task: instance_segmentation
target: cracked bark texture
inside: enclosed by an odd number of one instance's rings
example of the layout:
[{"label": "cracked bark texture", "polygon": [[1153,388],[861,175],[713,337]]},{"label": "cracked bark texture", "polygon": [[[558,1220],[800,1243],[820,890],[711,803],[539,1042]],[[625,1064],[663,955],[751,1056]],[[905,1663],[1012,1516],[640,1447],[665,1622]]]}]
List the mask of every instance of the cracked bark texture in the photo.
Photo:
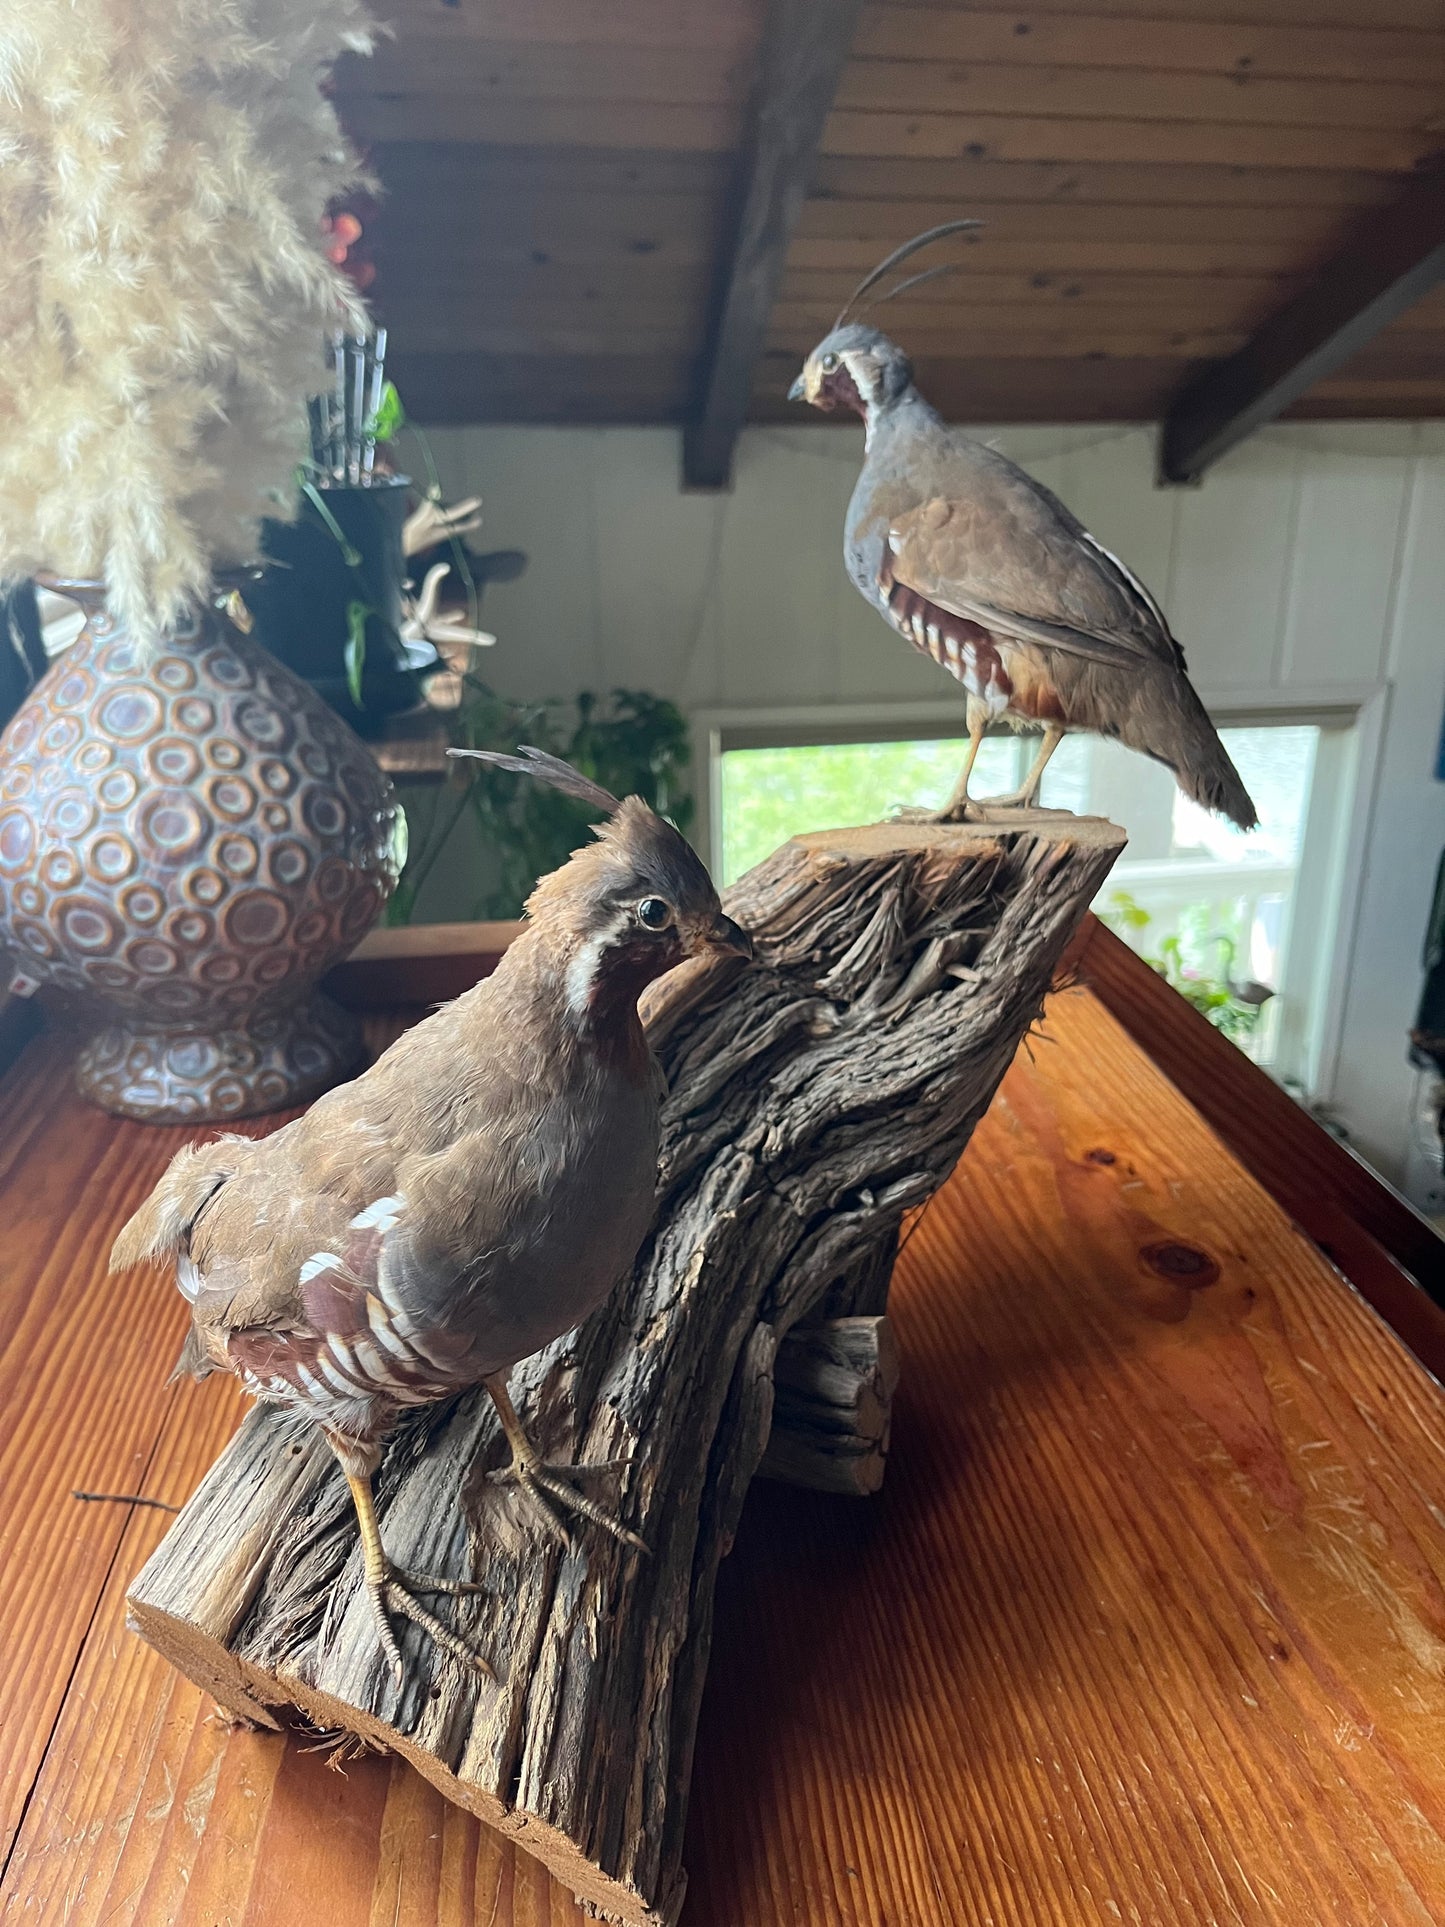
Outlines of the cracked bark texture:
[{"label": "cracked bark texture", "polygon": [[630,1278],[595,1317],[512,1373],[513,1397],[546,1458],[629,1463],[596,1483],[652,1548],[647,1557],[585,1528],[566,1554],[536,1536],[487,1474],[508,1456],[489,1399],[480,1391],[416,1417],[392,1442],[376,1485],[383,1537],[400,1565],[481,1578],[486,1592],[439,1608],[493,1662],[497,1685],[467,1674],[409,1626],[399,1629],[410,1672],[399,1690],[382,1661],[370,1620],[350,1499],[330,1452],[306,1423],[260,1408],[248,1417],[130,1590],[131,1626],[233,1712],[272,1725],[279,1706],[404,1754],[448,1796],[518,1840],[599,1913],[643,1927],[675,1921],[685,1886],[681,1852],[694,1737],[709,1648],[714,1578],[770,1439],[778,1347],[788,1344],[769,1473],[818,1483],[818,1426],[846,1434],[851,1399],[876,1465],[851,1479],[861,1492],[881,1478],[891,1377],[884,1310],[901,1222],[948,1177],[1043,1001],[1062,952],[1123,844],[1123,833],[1101,821],[1033,811],[990,826],[885,825],[795,838],[725,894],[726,909],[755,933],[757,965],[704,958],[655,985],[643,1012],[669,1078],[656,1224]]}]

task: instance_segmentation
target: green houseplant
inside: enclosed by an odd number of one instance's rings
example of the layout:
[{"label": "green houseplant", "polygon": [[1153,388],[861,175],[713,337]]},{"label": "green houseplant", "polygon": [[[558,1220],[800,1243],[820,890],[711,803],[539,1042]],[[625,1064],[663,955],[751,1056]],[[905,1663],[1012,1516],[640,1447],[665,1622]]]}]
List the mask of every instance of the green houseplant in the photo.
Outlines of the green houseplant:
[{"label": "green houseplant", "polygon": [[[1177,933],[1161,938],[1153,952],[1140,948],[1145,961],[1216,1028],[1243,1048],[1257,1033],[1264,1005],[1274,994],[1271,988],[1251,980],[1236,982],[1232,975],[1236,953],[1235,939],[1226,934],[1218,933],[1204,942],[1219,954],[1218,975],[1191,966],[1186,959],[1184,939]],[[1127,891],[1114,890],[1099,913],[1102,920],[1128,941],[1130,932],[1140,939],[1154,919]]]},{"label": "green houseplant", "polygon": [[[574,701],[555,699],[526,703],[500,696],[469,673],[465,680],[466,698],[453,719],[452,740],[457,747],[513,751],[523,741],[557,754],[617,795],[638,794],[686,834],[694,810],[686,785],[691,746],[686,719],[671,701],[637,690],[615,689],[604,699],[584,690]],[[407,799],[411,855],[387,912],[389,923],[407,923],[414,914],[418,892],[465,812],[472,812],[495,858],[496,872],[471,909],[477,918],[516,918],[537,877],[561,863],[585,838],[594,813],[559,792],[465,759],[456,759],[443,784]]]}]

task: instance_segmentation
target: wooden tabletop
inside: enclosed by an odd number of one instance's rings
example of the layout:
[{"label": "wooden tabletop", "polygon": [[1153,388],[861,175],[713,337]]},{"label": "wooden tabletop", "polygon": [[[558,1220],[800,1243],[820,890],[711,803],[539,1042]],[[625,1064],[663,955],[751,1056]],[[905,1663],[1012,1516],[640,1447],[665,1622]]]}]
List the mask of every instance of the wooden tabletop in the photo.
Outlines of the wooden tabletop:
[{"label": "wooden tabletop", "polygon": [[[715,1648],[697,1753],[684,1927],[1427,1927],[1445,1918],[1445,1402],[1438,1386],[1228,1152],[1087,989],[1057,995],[1042,1040],[1018,1060],[955,1177],[912,1229],[892,1299],[904,1360],[887,1485],[871,1502],[758,1485],[720,1584]],[[372,1757],[333,1771],[298,1738],[225,1730],[197,1692],[123,1630],[123,1590],[166,1526],[161,1512],[73,1501],[72,1486],[182,1500],[241,1416],[232,1385],[164,1386],[184,1323],[180,1297],[152,1275],[104,1276],[112,1232],[185,1134],[108,1121],[70,1096],[56,1045],[41,1036],[0,1085],[4,1244],[0,1305],[0,1920],[74,1927],[561,1927],[582,1915],[533,1861],[451,1808],[406,1766]]]}]

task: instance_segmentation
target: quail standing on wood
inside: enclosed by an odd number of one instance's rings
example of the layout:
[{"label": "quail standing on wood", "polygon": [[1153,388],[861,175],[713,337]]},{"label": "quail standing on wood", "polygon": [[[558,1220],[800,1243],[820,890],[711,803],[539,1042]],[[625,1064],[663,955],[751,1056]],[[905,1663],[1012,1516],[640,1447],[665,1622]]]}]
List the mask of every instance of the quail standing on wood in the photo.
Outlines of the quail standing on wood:
[{"label": "quail standing on wood", "polygon": [[[1168,766],[1189,797],[1247,830],[1258,821],[1254,806],[1187,676],[1184,655],[1151,593],[1048,490],[998,451],[947,425],[914,385],[910,359],[891,339],[848,313],[883,276],[928,243],[975,223],[963,221],[932,229],[895,251],[858,286],[829,335],[810,353],[789,395],[825,411],[853,410],[865,421],[865,459],[845,517],[845,565],[856,588],[902,635],[954,676],[967,692],[968,755],[943,819],[969,815],[969,781],[984,733],[992,722],[1044,733],[1042,744],[1022,789],[992,803],[1028,805],[1035,801],[1045,766],[1065,733],[1078,729],[1114,738]],[[886,299],[946,268],[915,274],[877,299]]]},{"label": "quail standing on wood", "polygon": [[508,1368],[583,1321],[629,1269],[652,1221],[657,1168],[661,1074],[637,1015],[642,989],[685,958],[711,948],[751,956],[751,939],[723,913],[706,869],[678,832],[635,796],[620,802],[557,759],[527,748],[517,757],[471,752],[507,768],[531,773],[609,814],[595,842],[539,882],[527,906],[529,922],[489,978],[403,1035],[365,1074],[319,1099],[304,1116],[261,1142],[232,1136],[182,1150],[115,1244],[112,1268],[171,1256],[194,1318],[180,1370],[231,1370],[256,1397],[303,1412],[320,1426],[346,1474],[360,1523],[365,1579],[380,1641],[400,1681],[402,1661],[389,1613],[412,1619],[456,1657],[490,1670],[415,1594],[468,1592],[467,1583],[399,1572],[383,1549],[370,1488],[383,1440],[405,1409],[486,1384],[513,1452],[508,1473],[546,1528],[567,1539],[551,1500],[645,1551],[641,1540],[576,1488],[575,1469],[543,1464],[507,1396]]}]

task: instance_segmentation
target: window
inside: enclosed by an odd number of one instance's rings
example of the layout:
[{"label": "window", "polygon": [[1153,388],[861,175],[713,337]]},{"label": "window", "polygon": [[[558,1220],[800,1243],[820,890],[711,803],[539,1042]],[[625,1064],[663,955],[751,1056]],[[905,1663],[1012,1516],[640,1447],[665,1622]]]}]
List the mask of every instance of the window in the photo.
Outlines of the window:
[{"label": "window", "polygon": [[[1328,959],[1346,823],[1351,731],[1337,718],[1253,722],[1220,733],[1260,811],[1260,827],[1244,835],[1184,798],[1168,770],[1115,744],[1081,735],[1066,738],[1044,773],[1042,806],[1110,816],[1129,830],[1130,842],[1094,907],[1127,941],[1201,1001],[1216,996],[1215,1017],[1250,1054],[1284,1080],[1307,1091],[1315,1088],[1329,978]],[[729,748],[722,737],[715,770],[722,875],[730,882],[795,832],[877,820],[904,803],[936,808],[947,798],[967,747],[962,738],[871,741]],[[987,737],[976,765],[975,794],[1006,793],[1023,781],[1038,740],[1009,734]],[[1273,993],[1263,1004],[1250,1004],[1257,984]],[[1229,985],[1246,996],[1222,1002]]]}]

